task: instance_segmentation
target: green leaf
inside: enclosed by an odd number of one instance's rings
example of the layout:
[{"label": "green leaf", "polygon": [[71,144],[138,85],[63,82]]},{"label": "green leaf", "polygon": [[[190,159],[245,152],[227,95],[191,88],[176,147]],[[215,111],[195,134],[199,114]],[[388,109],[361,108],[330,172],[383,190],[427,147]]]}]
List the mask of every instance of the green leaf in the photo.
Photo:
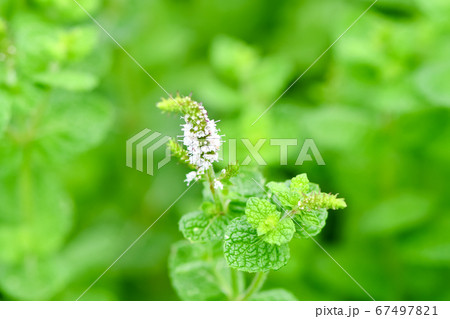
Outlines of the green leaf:
[{"label": "green leaf", "polygon": [[230,267],[243,271],[250,272],[258,272],[263,271],[276,270],[286,265],[290,257],[289,247],[287,244],[281,245],[272,245],[264,241],[258,236],[257,232],[247,221],[245,216],[232,220],[228,227],[225,235],[224,250],[225,259]]},{"label": "green leaf", "polygon": [[270,191],[276,194],[280,193],[289,192],[289,187],[283,182],[269,182],[266,186],[268,187]]},{"label": "green leaf", "polygon": [[289,242],[292,238],[295,231],[294,225],[291,219],[287,218],[280,220],[282,214],[277,210],[275,205],[264,199],[254,198],[250,198],[247,203],[247,206],[245,212],[248,222],[255,230],[256,228],[258,236],[264,235],[262,238],[266,243],[280,245]]},{"label": "green leaf", "polygon": [[265,184],[264,178],[260,172],[255,169],[250,169],[241,167],[240,171],[237,175],[230,178],[232,185],[229,191],[239,197],[244,197],[248,198],[253,197],[261,197],[265,194],[264,190],[259,186]]},{"label": "green leaf", "polygon": [[300,193],[308,193],[310,190],[310,183],[306,173],[302,173],[304,174],[300,174],[295,177],[291,179],[290,188],[293,191]]},{"label": "green leaf", "polygon": [[267,184],[267,186],[273,195],[275,195],[276,199],[279,201],[282,206],[286,207],[290,207],[295,206],[298,202],[300,198],[300,195],[295,192],[290,191],[290,190],[286,184],[287,183],[275,182],[271,182]]},{"label": "green leaf", "polygon": [[328,217],[328,213],[326,209],[318,209],[320,210],[307,211],[301,212],[293,217],[295,227],[297,236],[303,238],[309,238],[310,236],[314,236],[320,233],[324,226],[325,226],[327,217]]},{"label": "green leaf", "polygon": [[89,73],[73,70],[58,70],[60,71],[39,73],[33,76],[36,83],[49,86],[50,87],[63,89],[71,91],[89,91],[95,88],[98,84],[98,78],[93,75]]},{"label": "green leaf", "polygon": [[281,213],[277,211],[276,206],[267,200],[254,197],[248,200],[247,205],[245,211],[247,218],[248,223],[254,228],[258,230],[258,236],[266,233],[275,227],[281,217]]},{"label": "green leaf", "polygon": [[14,172],[1,178],[0,183],[2,187],[0,194],[0,246],[4,248],[0,250],[0,260],[10,263],[21,261],[29,255],[44,257],[53,253],[61,247],[70,229],[72,222],[72,209],[70,200],[50,171],[46,170],[42,167],[23,166],[19,172]]},{"label": "green leaf", "polygon": [[259,58],[256,51],[252,47],[241,41],[225,36],[217,36],[214,40],[211,47],[211,52],[210,57],[212,66],[224,76],[236,82],[243,81],[249,78],[252,74],[259,61]]},{"label": "green leaf", "polygon": [[11,100],[9,96],[2,92],[0,92],[0,138],[8,125],[11,117]]},{"label": "green leaf", "polygon": [[214,246],[210,243],[200,244],[202,243],[193,244],[183,241],[173,244],[169,260],[169,270],[173,286],[182,300],[225,300],[225,291],[222,287],[229,279],[229,270],[222,257],[222,251],[218,245]]},{"label": "green leaf", "polygon": [[228,190],[229,192],[227,198],[230,202],[229,207],[229,211],[237,213],[244,213],[246,205],[248,199],[252,197],[263,197],[265,194],[264,189],[262,189],[260,185],[266,184],[264,178],[260,172],[254,169],[252,169],[241,167],[238,174],[235,176],[230,178],[231,185]]},{"label": "green leaf", "polygon": [[252,301],[297,301],[297,298],[290,292],[284,289],[279,288],[277,289],[273,289],[262,291],[259,292],[253,295],[249,300]]},{"label": "green leaf", "polygon": [[361,220],[361,230],[365,233],[373,235],[383,235],[397,233],[410,228],[421,225],[421,222],[425,220],[430,213],[429,206],[430,208],[429,200],[425,197],[418,194],[405,193],[382,202],[373,209],[364,214]]},{"label": "green leaf", "polygon": [[415,80],[417,87],[422,94],[432,103],[438,106],[445,106],[450,107],[450,93],[448,89],[450,85],[450,63],[446,62],[436,63],[424,66],[418,72],[416,76]]},{"label": "green leaf", "polygon": [[87,150],[95,146],[101,142],[105,136],[113,120],[113,114],[112,109],[108,102],[102,98],[95,95],[84,96],[79,94],[64,93],[60,92],[53,96],[49,102],[50,107],[38,130],[37,147],[52,159],[66,159],[73,155]]},{"label": "green leaf", "polygon": [[209,215],[202,212],[193,212],[187,214],[182,217],[179,223],[179,227],[185,238],[192,242],[203,242],[208,241],[219,240],[223,239],[224,234],[227,226],[229,222],[229,217],[222,215]]},{"label": "green leaf", "polygon": [[[65,0],[34,0],[32,4],[36,4],[40,6],[40,11],[43,11],[49,16],[53,19],[61,21],[61,23],[66,23],[80,20],[84,20],[88,19],[84,11],[76,7],[74,8],[69,1]],[[78,0],[77,2],[88,12],[93,15],[95,15],[96,11],[100,8],[101,4],[101,0]]]},{"label": "green leaf", "polygon": [[52,259],[36,260],[33,262],[24,263],[22,262],[14,265],[0,264],[0,272],[3,274],[0,277],[0,285],[2,292],[14,299],[23,300],[48,300],[57,292],[63,288],[67,283],[67,279],[65,270],[59,262],[55,259],[51,258]]},{"label": "green leaf", "polygon": [[275,228],[266,234],[263,239],[264,241],[270,244],[274,244],[278,245],[285,244],[291,241],[295,232],[295,227],[294,223],[291,218],[287,217],[278,222]]}]

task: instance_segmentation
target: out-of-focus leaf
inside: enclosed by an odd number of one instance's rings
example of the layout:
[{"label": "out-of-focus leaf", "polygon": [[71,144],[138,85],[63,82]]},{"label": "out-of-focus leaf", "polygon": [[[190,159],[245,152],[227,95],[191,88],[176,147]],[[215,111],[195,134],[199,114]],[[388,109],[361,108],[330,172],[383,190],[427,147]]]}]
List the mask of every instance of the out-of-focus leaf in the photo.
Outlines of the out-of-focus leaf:
[{"label": "out-of-focus leaf", "polygon": [[41,168],[39,173],[37,168],[28,167],[22,169],[18,176],[10,175],[2,178],[1,184],[4,185],[0,194],[0,247],[4,247],[0,251],[0,259],[9,263],[21,261],[28,256],[35,258],[48,255],[60,248],[72,224],[72,213],[70,201],[58,182],[52,177],[51,173]]},{"label": "out-of-focus leaf", "polygon": [[1,139],[3,133],[7,126],[10,120],[11,114],[11,104],[12,102],[10,97],[2,92],[0,92],[0,137]]},{"label": "out-of-focus leaf", "polygon": [[56,88],[59,88],[72,91],[88,91],[93,89],[97,86],[98,82],[97,78],[91,74],[77,71],[69,70],[60,70],[62,71],[40,73],[35,75],[34,79],[36,83],[45,85]]},{"label": "out-of-focus leaf", "polygon": [[[71,21],[87,20],[88,18],[85,12],[72,1],[68,0],[32,0],[37,4],[44,10],[47,9],[47,14],[56,20],[57,19],[64,22]],[[88,12],[91,14],[95,14],[95,12],[99,9],[101,2],[100,0],[78,0],[77,2]]]},{"label": "out-of-focus leaf", "polygon": [[423,221],[425,220],[429,213],[429,202],[425,197],[415,194],[402,194],[381,203],[373,209],[366,212],[361,219],[361,230],[365,233],[376,235],[382,235],[393,234],[417,226]]},{"label": "out-of-focus leaf", "polygon": [[327,106],[312,110],[305,114],[304,119],[304,124],[319,150],[329,149],[332,150],[342,150],[356,146],[359,142],[369,130],[371,121],[367,114],[363,111],[355,108],[332,106]]},{"label": "out-of-focus leaf", "polygon": [[219,240],[223,239],[224,234],[229,221],[229,217],[224,215],[208,215],[203,212],[193,212],[184,215],[181,219],[179,223],[180,230],[183,234],[185,238],[192,242],[199,242]]},{"label": "out-of-focus leaf", "polygon": [[245,209],[247,200],[252,197],[262,197],[265,193],[263,188],[262,188],[265,183],[264,177],[262,175],[258,170],[254,169],[245,168],[241,167],[238,175],[231,178],[230,179],[232,186],[229,187],[229,194],[230,202],[229,206],[231,211],[238,213],[243,213]]},{"label": "out-of-focus leaf", "polygon": [[11,265],[0,264],[0,270],[2,274],[0,277],[0,287],[5,294],[17,300],[48,300],[60,289],[66,284],[66,279],[63,266],[53,259],[37,259],[32,256],[28,256],[23,263]]},{"label": "out-of-focus leaf", "polygon": [[293,72],[292,64],[285,57],[275,56],[272,56],[262,59],[249,80],[250,93],[255,96],[257,96],[259,101],[264,101],[264,103],[270,103],[279,96],[276,95],[279,94],[289,85],[288,81],[290,76]]},{"label": "out-of-focus leaf", "polygon": [[11,23],[11,26],[15,33],[14,42],[17,52],[16,56],[17,60],[17,64],[21,72],[28,74],[45,71],[48,67],[51,61],[56,61],[57,57],[54,54],[52,49],[58,42],[58,27],[53,26],[37,15],[35,15],[28,13],[22,13],[16,15]]},{"label": "out-of-focus leaf", "polygon": [[249,300],[254,301],[296,301],[298,300],[292,293],[287,290],[279,288],[277,289],[273,289],[269,290],[261,291],[253,295]]},{"label": "out-of-focus leaf", "polygon": [[225,36],[218,36],[212,43],[210,58],[213,65],[220,73],[229,78],[236,81],[242,81],[248,79],[252,73],[258,62],[258,56],[256,52],[253,48],[241,41]]},{"label": "out-of-focus leaf", "polygon": [[182,300],[221,300],[225,299],[225,294],[221,286],[229,279],[229,270],[221,256],[222,256],[220,247],[214,246],[210,243],[200,244],[193,244],[183,241],[173,245],[169,261],[169,270],[173,286]]},{"label": "out-of-focus leaf", "polygon": [[445,106],[450,107],[450,63],[446,62],[437,63],[426,65],[420,69],[417,73],[415,78],[417,87],[424,96],[432,103],[438,106]]},{"label": "out-of-focus leaf", "polygon": [[61,93],[54,96],[49,103],[50,107],[46,117],[39,128],[38,135],[36,142],[38,148],[42,150],[53,159],[64,159],[74,154],[87,150],[101,142],[106,135],[113,119],[113,113],[110,104],[104,99],[94,95],[83,96],[66,93]]}]

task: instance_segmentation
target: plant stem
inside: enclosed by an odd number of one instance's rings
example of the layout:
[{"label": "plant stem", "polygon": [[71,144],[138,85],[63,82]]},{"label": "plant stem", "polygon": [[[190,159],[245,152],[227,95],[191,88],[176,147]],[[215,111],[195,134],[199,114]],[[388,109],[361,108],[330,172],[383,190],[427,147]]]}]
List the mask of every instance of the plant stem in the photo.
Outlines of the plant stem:
[{"label": "plant stem", "polygon": [[267,272],[258,272],[254,277],[252,281],[246,290],[237,300],[242,300],[240,301],[248,300],[252,295],[260,290],[266,279],[268,274]]},{"label": "plant stem", "polygon": [[219,193],[215,191],[214,185],[215,173],[213,167],[211,166],[207,174],[207,178],[209,183],[209,187],[215,203],[217,212],[224,213],[224,209],[223,205],[222,200]]},{"label": "plant stem", "polygon": [[239,271],[235,269],[231,268],[230,270],[231,284],[233,292],[232,296],[231,296],[230,300],[236,300],[240,295],[241,294],[244,287],[243,276],[242,272]]}]

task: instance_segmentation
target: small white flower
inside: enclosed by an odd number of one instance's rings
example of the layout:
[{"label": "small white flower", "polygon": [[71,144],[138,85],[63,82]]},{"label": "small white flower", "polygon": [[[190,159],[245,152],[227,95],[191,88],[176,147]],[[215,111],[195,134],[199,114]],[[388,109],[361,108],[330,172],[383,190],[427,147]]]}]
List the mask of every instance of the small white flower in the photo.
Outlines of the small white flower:
[{"label": "small white flower", "polygon": [[[189,162],[197,168],[197,171],[189,173],[186,180],[188,183],[194,179],[199,179],[202,174],[211,167],[213,163],[219,161],[219,151],[222,143],[221,138],[216,127],[216,122],[209,119],[206,111],[202,105],[193,101],[189,113],[184,116],[185,123],[182,127],[183,135],[183,143],[187,148],[189,156]],[[190,173],[196,173],[195,176]]]},{"label": "small white flower", "polygon": [[214,189],[221,189],[221,190],[223,189],[223,185],[219,180],[215,179],[214,180]]},{"label": "small white flower", "polygon": [[197,179],[197,172],[195,171],[193,171],[191,172],[186,175],[186,179],[185,182],[187,182],[188,187],[189,185],[192,181]]}]

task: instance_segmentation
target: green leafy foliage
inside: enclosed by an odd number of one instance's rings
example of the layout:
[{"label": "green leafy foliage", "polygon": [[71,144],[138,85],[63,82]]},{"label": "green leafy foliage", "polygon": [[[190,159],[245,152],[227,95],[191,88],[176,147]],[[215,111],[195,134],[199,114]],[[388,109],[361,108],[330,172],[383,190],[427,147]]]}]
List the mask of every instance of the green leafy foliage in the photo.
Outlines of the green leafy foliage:
[{"label": "green leafy foliage", "polygon": [[419,226],[429,215],[429,206],[426,199],[416,194],[410,194],[406,193],[381,203],[370,211],[368,211],[361,226],[362,231],[372,235],[388,234],[401,232],[411,228]]},{"label": "green leafy foliage", "polygon": [[10,120],[11,114],[11,99],[7,96],[3,94],[0,93],[0,105],[3,105],[0,109],[0,137],[2,135]]},{"label": "green leafy foliage", "polygon": [[[306,174],[300,174],[290,180],[283,183],[277,182],[271,182],[267,184],[268,189],[274,197],[275,201],[279,202],[285,211],[287,216],[292,217],[292,220],[287,218],[289,225],[284,218],[283,232],[284,237],[280,231],[268,236],[267,241],[272,243],[276,242],[272,238],[273,234],[277,238],[284,238],[289,241],[295,231],[297,237],[306,238],[317,235],[322,230],[325,225],[328,214],[327,209],[341,209],[347,207],[343,198],[337,198],[337,195],[322,193],[318,185],[310,182]],[[291,236],[291,229],[293,230]],[[280,224],[280,230],[282,229]]]},{"label": "green leafy foliage", "polygon": [[[0,247],[0,270],[4,275],[0,280],[0,291],[9,298],[24,300],[42,300],[51,299],[69,283],[76,269],[68,265],[62,256],[69,241],[74,219],[72,200],[67,190],[67,182],[61,180],[60,165],[101,143],[105,138],[113,120],[113,112],[110,103],[98,92],[94,92],[99,82],[99,69],[96,63],[92,63],[92,56],[104,57],[106,52],[94,52],[98,47],[98,30],[93,25],[60,25],[42,14],[39,9],[27,10],[25,2],[11,6],[10,1],[6,1],[6,11],[1,4],[0,37],[0,163],[1,168],[0,179]],[[70,3],[63,1],[50,1],[53,11]]]},{"label": "green leafy foliage", "polygon": [[271,244],[281,245],[290,242],[295,232],[295,228],[293,220],[287,216],[283,219],[279,220],[276,226],[271,230],[266,233],[263,238],[264,241]]},{"label": "green leafy foliage", "polygon": [[51,87],[58,88],[71,91],[89,91],[95,88],[98,83],[98,79],[94,75],[87,73],[78,71],[68,70],[63,71],[49,72],[36,74],[34,77],[35,82],[39,84],[45,85]]},{"label": "green leafy foliage", "polygon": [[58,159],[65,159],[68,157],[87,150],[95,146],[106,137],[107,132],[112,123],[113,117],[113,113],[110,104],[102,97],[95,95],[82,96],[63,93],[65,94],[56,94],[49,98],[49,109],[39,128],[39,134],[37,137],[36,146],[51,158]]},{"label": "green leafy foliage", "polygon": [[[450,4],[449,0],[379,1],[281,98],[277,99],[369,5],[369,1],[278,1],[276,6],[266,1],[197,1],[193,7],[182,1],[121,1],[77,0],[167,91],[179,90],[184,96],[191,93],[202,100],[224,133],[223,159],[216,169],[225,168],[227,159],[242,163],[248,153],[240,139],[279,138],[297,139],[297,146],[288,146],[287,165],[280,165],[280,149],[266,141],[260,152],[267,164],[261,168],[269,181],[284,181],[301,171],[320,184],[324,192],[339,192],[349,205],[341,214],[327,209],[297,211],[294,199],[281,203],[283,197],[267,188],[269,197],[249,178],[222,180],[224,189],[216,192],[217,205],[207,184],[205,204],[199,204],[198,191],[204,181],[198,182],[108,273],[83,296],[83,300],[164,300],[177,298],[167,278],[167,253],[170,245],[181,237],[173,219],[200,208],[211,215],[220,210],[231,218],[243,216],[248,198],[255,197],[268,200],[282,213],[295,211],[296,236],[308,238],[297,223],[313,235],[327,222],[318,241],[376,300],[450,300],[447,278],[450,264],[448,180],[450,176],[449,44]],[[0,300],[72,300],[79,296],[132,241],[183,192],[183,167],[170,163],[151,177],[124,166],[124,142],[145,127],[174,137],[179,135],[177,116],[168,117],[152,106],[163,93],[72,0],[1,0],[0,5],[0,205],[18,210],[0,209]],[[263,288],[248,299],[278,287],[286,288],[301,300],[362,300],[365,294],[311,241],[292,239],[289,265],[271,273]],[[32,196],[40,204],[31,210],[45,220],[31,228],[50,229],[47,236],[30,237],[29,225],[15,196],[22,183],[28,155]],[[234,300],[250,284],[251,276],[232,270],[242,278],[214,282]],[[327,165],[317,167],[314,154],[300,166],[295,165],[304,137],[313,139]],[[74,204],[65,227],[55,212],[60,203]],[[230,156],[228,138],[237,140],[237,157]],[[61,73],[82,74],[82,84],[79,77],[57,81]],[[240,193],[236,186],[248,183],[249,193]],[[310,183],[310,189],[301,193],[320,193],[319,187]],[[273,101],[278,100],[255,124],[251,125]],[[273,299],[283,299],[284,292],[278,291]],[[59,109],[53,103],[56,95],[60,95]],[[71,117],[82,133],[71,128]],[[93,106],[98,96],[103,107]],[[70,114],[60,115],[67,104]],[[56,130],[49,130],[60,122],[65,122]],[[220,293],[210,299],[225,299]]]},{"label": "green leafy foliage", "polygon": [[308,179],[307,174],[300,174],[291,179],[290,186],[290,191],[302,194],[307,193],[313,191],[311,184]]},{"label": "green leafy foliage", "polygon": [[261,173],[257,170],[253,169],[248,169],[244,168],[239,170],[239,173],[229,179],[231,185],[228,189],[227,197],[229,198],[230,202],[229,206],[231,211],[238,213],[244,213],[246,205],[248,199],[252,197],[260,197],[264,196],[264,192],[259,185],[264,185],[264,178]]},{"label": "green leafy foliage", "polygon": [[293,221],[288,217],[281,219],[281,213],[276,210],[276,206],[268,201],[269,200],[254,198],[250,198],[247,203],[247,206],[245,212],[248,222],[257,231],[258,237],[263,235],[262,240],[270,244],[274,244],[279,245],[287,243],[292,239],[295,229]]},{"label": "green leafy foliage", "polygon": [[303,212],[299,214],[294,215],[293,219],[296,232],[296,235],[302,238],[308,238],[315,235],[319,234],[325,225],[327,217],[328,217],[328,213],[326,209],[322,208],[322,209],[315,210]]},{"label": "green leafy foliage", "polygon": [[182,217],[179,223],[180,230],[183,234],[185,238],[192,242],[201,242],[219,240],[223,239],[226,227],[229,221],[229,217],[222,215],[215,215],[207,214],[203,212],[193,212],[187,214]]},{"label": "green leafy foliage", "polygon": [[241,217],[232,221],[228,227],[225,235],[224,248],[225,259],[231,267],[242,271],[251,272],[262,272],[279,269],[287,263],[290,257],[289,248],[287,244],[279,245],[272,245],[262,240],[258,235],[256,230],[246,221],[246,217]]},{"label": "green leafy foliage", "polygon": [[290,190],[286,184],[287,183],[277,182],[271,182],[267,184],[267,186],[271,193],[274,194],[282,206],[289,207],[291,207],[296,206],[301,196],[298,192]]},{"label": "green leafy foliage", "polygon": [[225,295],[218,282],[228,279],[229,274],[229,270],[226,266],[220,252],[220,246],[209,244],[191,244],[183,241],[173,245],[169,261],[169,269],[173,285],[181,299],[186,300],[211,300],[224,299]]},{"label": "green leafy foliage", "polygon": [[267,290],[261,291],[253,295],[250,299],[252,301],[297,301],[297,298],[290,292],[284,289],[270,289],[272,290]]}]

